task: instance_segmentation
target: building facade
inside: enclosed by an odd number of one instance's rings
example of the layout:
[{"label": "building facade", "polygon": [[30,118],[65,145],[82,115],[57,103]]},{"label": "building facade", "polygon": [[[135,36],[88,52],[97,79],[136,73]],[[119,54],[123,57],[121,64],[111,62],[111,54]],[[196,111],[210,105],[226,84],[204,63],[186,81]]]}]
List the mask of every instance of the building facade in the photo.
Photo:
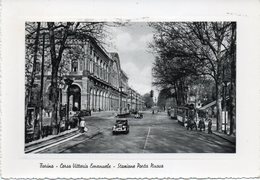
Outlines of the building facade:
[{"label": "building facade", "polygon": [[[108,52],[92,38],[87,41],[72,43],[72,49],[67,52],[66,56],[69,60],[66,65],[67,71],[62,77],[60,85],[60,106],[69,107],[69,111],[89,110],[96,111],[114,111],[127,112],[131,109],[141,110],[144,102],[142,99],[141,95],[128,86],[128,78],[125,72],[121,69],[120,60],[118,53],[110,53]],[[51,71],[47,71],[44,75],[44,91],[46,95],[50,92]],[[36,83],[40,85],[40,73],[36,77]],[[65,78],[71,80],[72,84],[69,85],[64,82]]]}]

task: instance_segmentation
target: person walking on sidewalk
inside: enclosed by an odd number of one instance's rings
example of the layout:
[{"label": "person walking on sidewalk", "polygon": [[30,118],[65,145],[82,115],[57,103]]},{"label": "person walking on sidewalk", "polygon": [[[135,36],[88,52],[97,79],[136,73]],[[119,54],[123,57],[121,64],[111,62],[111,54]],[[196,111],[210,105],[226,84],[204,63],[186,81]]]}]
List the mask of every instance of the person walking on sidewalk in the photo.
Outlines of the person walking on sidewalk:
[{"label": "person walking on sidewalk", "polygon": [[80,132],[83,133],[84,133],[85,123],[84,119],[83,121],[82,119],[80,122]]},{"label": "person walking on sidewalk", "polygon": [[213,120],[209,119],[208,126],[208,134],[212,134],[212,121]]},{"label": "person walking on sidewalk", "polygon": [[202,128],[204,132],[205,130],[205,124],[202,118],[201,120],[200,118],[199,122],[198,127],[200,130],[201,132],[202,130]]}]

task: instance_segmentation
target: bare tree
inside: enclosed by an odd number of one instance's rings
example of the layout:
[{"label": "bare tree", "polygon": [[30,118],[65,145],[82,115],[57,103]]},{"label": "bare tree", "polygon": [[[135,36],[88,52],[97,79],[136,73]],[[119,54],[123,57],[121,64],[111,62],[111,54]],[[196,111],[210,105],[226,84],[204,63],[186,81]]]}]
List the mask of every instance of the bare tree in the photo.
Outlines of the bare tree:
[{"label": "bare tree", "polygon": [[[221,94],[223,78],[223,71],[227,71],[227,65],[229,60],[226,54],[231,50],[232,42],[236,40],[232,37],[232,22],[196,22],[192,23],[186,22],[165,22],[161,23],[149,23],[156,31],[154,38],[154,43],[150,46],[157,55],[159,60],[155,61],[155,80],[157,77],[157,84],[166,83],[174,85],[175,87],[183,87],[175,84],[186,82],[184,80],[185,78],[195,76],[209,76],[214,80],[216,88],[217,114],[217,128],[220,129],[221,118]],[[180,89],[183,93],[183,89]],[[159,63],[161,60],[162,64]]]},{"label": "bare tree", "polygon": [[[53,134],[57,134],[57,126],[58,116],[57,118],[58,103],[59,97],[58,99],[59,92],[58,88],[61,79],[60,78],[66,69],[66,56],[64,59],[64,55],[66,52],[66,50],[71,48],[70,44],[87,41],[90,37],[100,43],[104,37],[104,22],[48,22],[46,23],[40,23],[37,29],[34,23],[26,23],[26,39],[31,40],[31,39],[35,40],[35,44],[38,43],[37,46],[34,45],[36,55],[39,51],[37,48],[39,43],[39,36],[42,32],[46,34],[46,44],[48,52],[47,55],[49,55],[51,72],[50,100],[52,105],[52,120]],[[27,69],[29,72],[31,68],[29,64]],[[34,78],[33,75],[29,75],[28,77]]]}]

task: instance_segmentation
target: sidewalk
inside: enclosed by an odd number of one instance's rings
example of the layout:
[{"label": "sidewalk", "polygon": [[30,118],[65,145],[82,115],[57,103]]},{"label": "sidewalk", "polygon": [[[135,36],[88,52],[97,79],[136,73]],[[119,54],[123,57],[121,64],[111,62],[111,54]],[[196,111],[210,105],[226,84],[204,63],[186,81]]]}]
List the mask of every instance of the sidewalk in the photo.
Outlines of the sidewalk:
[{"label": "sidewalk", "polygon": [[[228,135],[221,132],[216,131],[216,126],[215,126],[211,129],[213,129],[212,133],[217,136],[235,145],[236,143],[236,136],[232,135]],[[207,128],[207,124],[206,122],[206,126]],[[177,120],[176,118],[175,120]],[[206,130],[207,132],[207,129]]]},{"label": "sidewalk", "polygon": [[116,111],[94,111],[96,112],[91,112],[91,116],[95,117],[110,116],[115,116],[116,115]]},{"label": "sidewalk", "polygon": [[213,130],[213,134],[214,134],[219,137],[227,141],[228,141],[233,144],[236,144],[236,137],[233,135],[228,135],[220,132],[214,131]]},{"label": "sidewalk", "polygon": [[72,139],[75,137],[77,137],[84,134],[87,138],[92,138],[97,135],[100,134],[100,129],[97,128],[97,127],[89,125],[88,124],[86,128],[85,126],[85,131],[84,133],[80,133],[80,131],[76,128],[66,131],[63,132],[57,135],[51,135],[45,138],[25,144],[25,153],[28,153],[39,150],[46,147],[61,143],[65,141],[67,140],[65,139]]},{"label": "sidewalk", "polygon": [[41,139],[27,143],[25,145],[25,153],[29,153],[36,150],[49,145],[63,140],[71,137],[79,133],[79,132],[78,128],[74,128],[63,132],[57,135],[50,135]]}]

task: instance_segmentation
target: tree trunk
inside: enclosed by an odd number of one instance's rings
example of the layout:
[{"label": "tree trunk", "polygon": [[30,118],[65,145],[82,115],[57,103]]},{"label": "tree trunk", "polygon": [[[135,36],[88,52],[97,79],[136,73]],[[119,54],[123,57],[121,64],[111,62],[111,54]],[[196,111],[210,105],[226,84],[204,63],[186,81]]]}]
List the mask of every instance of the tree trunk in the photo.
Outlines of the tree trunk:
[{"label": "tree trunk", "polygon": [[[34,47],[34,55],[32,71],[31,76],[31,80],[30,85],[28,91],[28,95],[26,97],[27,99],[25,101],[26,105],[25,103],[25,115],[26,117],[25,124],[27,124],[27,112],[28,106],[31,102],[32,94],[34,83],[36,73],[37,57],[38,49],[39,39],[40,27],[41,23],[39,22],[37,22],[37,27],[35,40]],[[36,116],[37,118],[37,115]]]},{"label": "tree trunk", "polygon": [[29,104],[31,102],[32,92],[32,90],[34,83],[36,72],[37,58],[38,48],[39,40],[40,24],[42,23],[38,22],[37,23],[37,27],[35,40],[34,47],[34,53],[33,64],[31,76],[31,80],[29,88],[28,97]]},{"label": "tree trunk", "polygon": [[181,91],[181,104],[184,105],[185,105],[185,91],[184,84],[183,80],[181,80],[180,85],[181,89],[180,87]]},{"label": "tree trunk", "polygon": [[180,106],[179,98],[179,94],[177,84],[176,82],[174,88],[175,88],[175,92],[174,95],[175,93],[174,97],[176,100],[176,105],[179,106]]},{"label": "tree trunk", "polygon": [[[49,33],[50,48],[51,58],[52,69],[51,86],[51,92],[52,112],[52,122],[51,122],[53,130],[53,134],[57,134],[58,132],[59,127],[58,126],[58,106],[59,100],[58,77],[58,73],[60,64],[62,57],[63,52],[65,48],[65,44],[67,39],[68,33],[68,28],[69,26],[66,27],[63,32],[63,37],[61,43],[60,41],[60,46],[58,50],[56,50],[54,27],[54,23],[52,22],[48,22],[47,25],[48,25]],[[56,52],[56,51],[58,52],[58,57]]]},{"label": "tree trunk", "polygon": [[57,134],[58,132],[57,122],[58,118],[57,116],[58,102],[58,93],[57,89],[58,83],[58,73],[59,63],[59,59],[56,58],[56,47],[55,40],[54,27],[54,23],[52,22],[48,22],[49,34],[50,47],[51,61],[52,69],[51,84],[50,88],[51,95],[50,99],[52,103],[52,112],[51,125],[53,129],[52,134]]},{"label": "tree trunk", "polygon": [[52,73],[51,90],[51,94],[52,110],[52,117],[51,122],[53,123],[51,123],[53,130],[52,134],[58,134],[58,126],[57,128],[58,122],[58,118],[57,114],[58,108],[58,99],[59,101],[58,94],[58,74],[57,67],[53,66],[52,67]]},{"label": "tree trunk", "polygon": [[230,135],[234,133],[235,133],[235,129],[236,115],[236,49],[235,45],[236,39],[236,22],[232,22],[232,31],[231,54],[231,81],[230,98],[231,102],[230,113]]},{"label": "tree trunk", "polygon": [[217,131],[221,131],[222,121],[222,113],[221,98],[221,89],[222,87],[220,83],[218,82],[216,82],[216,100],[217,116],[217,120],[216,124],[217,123],[216,125]]}]

